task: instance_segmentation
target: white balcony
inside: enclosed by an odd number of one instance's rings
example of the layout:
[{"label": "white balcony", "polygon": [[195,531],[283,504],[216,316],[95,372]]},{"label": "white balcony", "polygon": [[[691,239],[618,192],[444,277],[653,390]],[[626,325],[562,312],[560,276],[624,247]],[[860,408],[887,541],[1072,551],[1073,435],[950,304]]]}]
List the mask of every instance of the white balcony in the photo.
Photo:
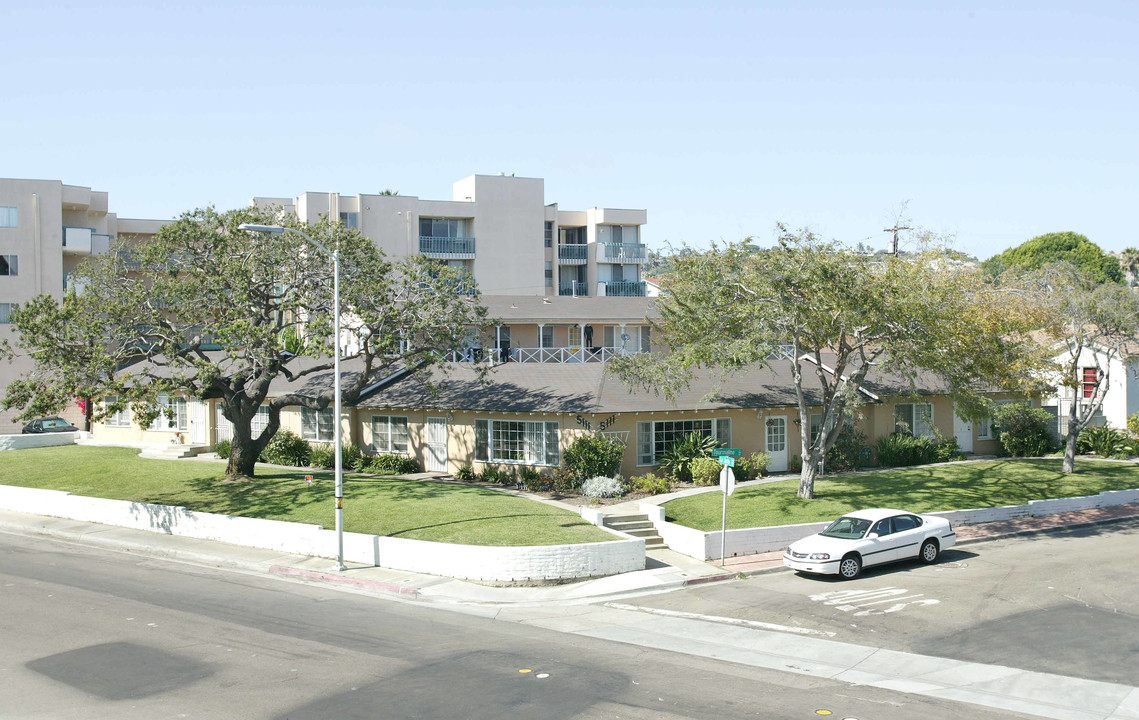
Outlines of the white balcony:
[{"label": "white balcony", "polygon": [[450,260],[475,259],[475,238],[465,237],[440,237],[420,236],[419,240],[420,252],[433,259]]},{"label": "white balcony", "polygon": [[92,248],[92,235],[93,233],[91,228],[72,227],[65,227],[63,238],[63,250],[64,254],[81,255],[86,256],[91,254]]},{"label": "white balcony", "polygon": [[598,262],[628,264],[641,264],[647,262],[647,245],[638,243],[599,243],[600,249]]}]

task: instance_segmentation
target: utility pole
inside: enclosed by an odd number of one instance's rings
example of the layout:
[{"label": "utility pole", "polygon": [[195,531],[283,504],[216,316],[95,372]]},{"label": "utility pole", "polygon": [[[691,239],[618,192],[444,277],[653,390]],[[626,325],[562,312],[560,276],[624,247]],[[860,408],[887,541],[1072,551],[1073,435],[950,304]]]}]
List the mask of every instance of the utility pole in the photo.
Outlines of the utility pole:
[{"label": "utility pole", "polygon": [[898,226],[896,223],[894,227],[884,229],[883,232],[888,232],[892,233],[892,239],[888,253],[897,256],[899,251],[898,242],[898,232],[904,230],[909,230],[913,228],[906,226]]}]

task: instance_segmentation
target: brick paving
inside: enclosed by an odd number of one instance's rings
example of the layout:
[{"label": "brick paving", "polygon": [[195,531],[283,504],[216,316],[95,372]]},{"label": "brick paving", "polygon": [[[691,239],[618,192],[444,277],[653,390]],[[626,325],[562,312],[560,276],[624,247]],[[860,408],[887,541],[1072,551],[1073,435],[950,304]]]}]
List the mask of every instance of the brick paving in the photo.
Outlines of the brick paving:
[{"label": "brick paving", "polygon": [[[955,526],[958,545],[1078,526],[1111,522],[1139,516],[1139,504],[1121,505],[1060,513],[1037,517],[1026,517],[1003,521]],[[726,558],[723,567],[732,572],[747,575],[774,571],[782,568],[782,550],[751,555]]]}]

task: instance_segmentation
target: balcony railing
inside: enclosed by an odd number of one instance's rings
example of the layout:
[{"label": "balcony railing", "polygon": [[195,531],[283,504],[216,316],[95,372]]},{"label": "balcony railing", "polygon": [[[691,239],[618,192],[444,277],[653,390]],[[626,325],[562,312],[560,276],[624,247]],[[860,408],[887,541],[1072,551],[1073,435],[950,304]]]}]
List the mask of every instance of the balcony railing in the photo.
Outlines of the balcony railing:
[{"label": "balcony railing", "polygon": [[606,362],[616,357],[639,353],[639,351],[612,347],[593,347],[574,346],[570,347],[512,348],[501,350],[494,348],[473,348],[463,351],[449,353],[444,359],[454,362],[481,362],[485,361],[502,362],[508,354],[509,362],[538,363],[561,363]]},{"label": "balcony railing", "polygon": [[559,288],[559,296],[588,296],[588,288],[587,283],[574,281],[560,283]]},{"label": "balcony railing", "polygon": [[558,244],[558,259],[560,264],[583,264],[587,262],[588,258],[588,246],[583,244]]},{"label": "balcony railing", "polygon": [[645,244],[633,243],[600,243],[603,249],[602,258],[605,262],[624,263],[642,263],[646,261],[647,257],[647,247]]},{"label": "balcony railing", "polygon": [[475,255],[475,237],[439,237],[419,236],[419,251],[433,258],[446,259],[473,259]]},{"label": "balcony railing", "polygon": [[643,281],[613,281],[605,282],[603,281],[599,283],[599,295],[622,297],[646,297],[646,283]]},{"label": "balcony railing", "polygon": [[69,254],[90,255],[92,248],[92,228],[70,227],[63,227],[63,252]]}]

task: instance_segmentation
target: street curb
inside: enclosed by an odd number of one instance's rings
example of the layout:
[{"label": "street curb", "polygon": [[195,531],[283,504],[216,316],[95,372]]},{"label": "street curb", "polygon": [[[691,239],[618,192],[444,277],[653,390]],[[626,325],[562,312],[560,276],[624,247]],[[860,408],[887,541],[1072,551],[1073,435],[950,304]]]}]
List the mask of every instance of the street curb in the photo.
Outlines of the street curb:
[{"label": "street curb", "polygon": [[968,545],[1009,538],[1046,534],[1066,530],[1102,525],[1136,519],[1139,515],[1127,515],[1123,516],[1061,525],[1055,525],[1042,528],[1029,528],[975,537],[959,541],[954,546]]},{"label": "street curb", "polygon": [[304,570],[289,566],[271,565],[267,571],[271,574],[306,580],[353,586],[363,589],[374,590],[418,600],[421,591],[417,588],[388,583],[367,580],[335,574]]}]

